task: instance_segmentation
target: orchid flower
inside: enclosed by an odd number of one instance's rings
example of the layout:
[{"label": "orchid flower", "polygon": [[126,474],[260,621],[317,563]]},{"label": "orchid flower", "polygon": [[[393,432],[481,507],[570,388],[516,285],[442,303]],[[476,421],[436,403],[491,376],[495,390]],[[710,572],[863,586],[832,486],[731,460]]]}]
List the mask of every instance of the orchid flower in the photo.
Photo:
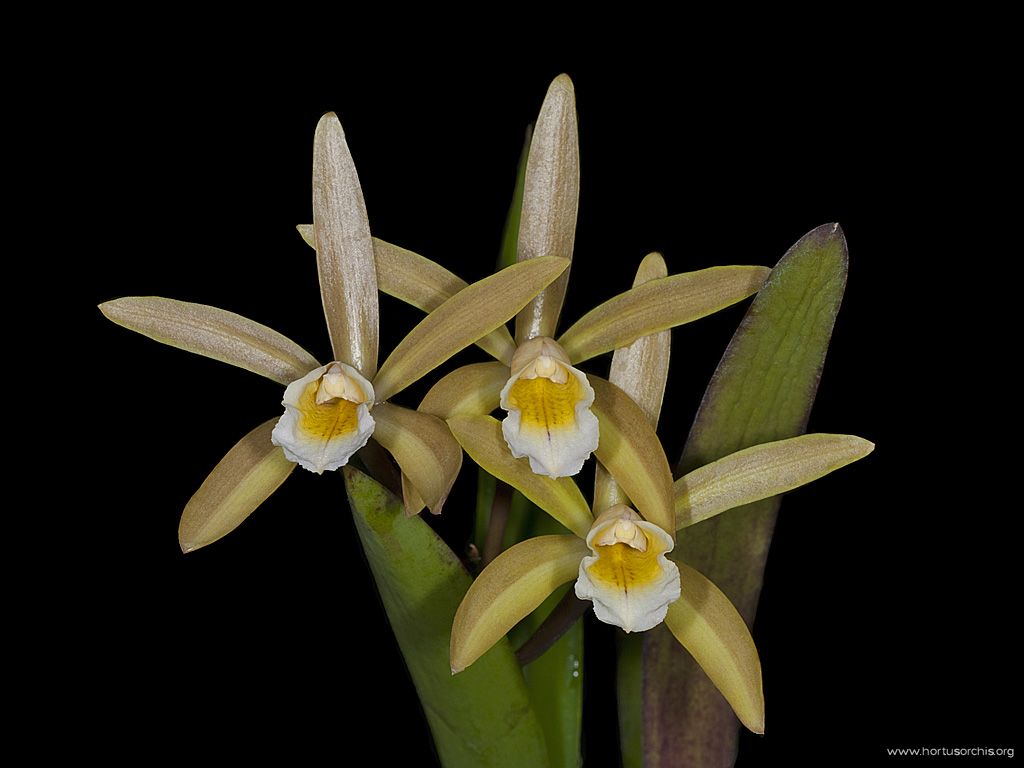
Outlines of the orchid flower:
[{"label": "orchid flower", "polygon": [[[796,488],[868,454],[874,445],[856,436],[812,434],[745,449],[691,472],[673,483],[667,459],[654,431],[662,401],[669,359],[669,333],[661,330],[614,352],[610,382],[591,376],[595,392],[593,407],[601,428],[593,513],[573,480],[537,475],[501,443],[500,426],[492,416],[462,413],[447,419],[452,432],[472,459],[486,471],[514,487],[573,533],[530,538],[511,547],[486,566],[471,586],[455,616],[451,638],[451,665],[454,674],[469,666],[547,598],[558,586],[574,579],[576,596],[593,602],[596,618],[630,632],[651,629],[662,622],[696,659],[748,729],[763,733],[764,705],[759,657],[748,629],[730,600],[700,572],[667,557],[674,547],[674,532],[731,508]],[[661,256],[652,253],[641,263],[634,289],[667,274]]]},{"label": "orchid flower", "polygon": [[[406,511],[412,515],[426,506],[439,513],[461,465],[462,452],[442,420],[386,401],[470,344],[502,326],[541,289],[565,271],[568,261],[554,257],[518,264],[448,295],[400,342],[378,370],[378,275],[362,191],[340,122],[332,112],[318,122],[314,142],[313,177],[313,216],[321,294],[334,360],[323,365],[296,343],[263,325],[219,308],[155,297],[127,297],[101,304],[101,312],[114,322],[162,342],[250,370],[284,384],[284,414],[255,428],[230,450],[186,505],[178,531],[183,552],[210,544],[233,530],[282,484],[297,464],[316,473],[338,469],[373,436],[396,460],[402,472]],[[407,272],[407,279],[416,280],[417,271]]]},{"label": "orchid flower", "polygon": [[[418,410],[444,419],[461,412],[489,413],[500,406],[508,412],[502,423],[502,438],[516,457],[527,457],[533,471],[555,478],[577,474],[599,442],[598,423],[592,412],[594,391],[586,374],[575,365],[628,344],[645,335],[704,317],[750,296],[760,288],[770,271],[761,266],[724,266],[665,277],[611,298],[587,314],[555,340],[555,334],[568,282],[568,269],[536,296],[516,315],[515,340],[503,326],[478,344],[499,362],[466,366],[448,375],[423,400]],[[569,76],[561,75],[551,82],[536,122],[527,159],[517,247],[518,264],[543,257],[573,258],[579,187],[578,141],[574,89]],[[381,241],[374,242],[378,274],[394,275],[381,290],[427,311],[464,283],[448,271],[415,254]],[[315,247],[315,234],[309,225],[298,226],[303,238]],[[421,275],[417,281],[401,275]]]}]

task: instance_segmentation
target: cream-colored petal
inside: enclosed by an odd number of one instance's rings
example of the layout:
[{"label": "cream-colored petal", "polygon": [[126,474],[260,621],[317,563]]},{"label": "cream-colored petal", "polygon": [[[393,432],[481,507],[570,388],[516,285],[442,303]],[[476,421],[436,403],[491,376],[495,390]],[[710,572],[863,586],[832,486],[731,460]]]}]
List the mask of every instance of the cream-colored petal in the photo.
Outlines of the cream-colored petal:
[{"label": "cream-colored petal", "polygon": [[377,368],[378,326],[379,318],[376,270],[368,220],[360,184],[341,124],[334,113],[327,113],[320,119],[315,132],[313,166],[313,222],[322,300],[335,359],[351,365],[367,378],[373,378]]},{"label": "cream-colored petal", "polygon": [[178,537],[182,551],[187,553],[216,541],[235,529],[281,485],[295,467],[271,441],[271,434],[275,421],[271,419],[257,427],[240,440],[217,465],[186,505],[179,524]]},{"label": "cream-colored petal", "polygon": [[675,637],[691,654],[732,707],[740,721],[754,733],[764,733],[764,700],[761,669],[758,653],[748,629],[741,616],[726,596],[706,577],[683,563],[679,563],[681,591],[681,598],[670,605],[665,620],[666,625]]},{"label": "cream-colored petal", "polygon": [[671,472],[661,444],[643,411],[622,390],[599,377],[589,376],[595,395],[592,409],[600,422],[601,440],[595,455],[622,488],[635,507],[647,520],[660,526],[672,536],[675,530]]},{"label": "cream-colored petal", "polygon": [[598,355],[629,344],[639,338],[662,330],[693,321],[731,305],[755,293],[764,282],[770,272],[769,268],[757,266],[722,266],[652,280],[612,298],[587,313],[560,337],[559,341],[575,364]]},{"label": "cream-colored petal", "polygon": [[[616,349],[612,358],[609,381],[624,391],[645,413],[651,426],[656,429],[662,405],[667,379],[671,341],[671,330],[665,330],[638,339],[629,346]],[[594,509],[600,511],[618,504],[627,504],[628,500],[603,465],[598,462],[595,471]],[[642,260],[633,283],[633,287],[667,276],[667,266],[659,253],[650,253]]]},{"label": "cream-colored petal", "polygon": [[688,473],[674,483],[676,522],[678,528],[689,526],[730,509],[795,489],[868,455],[875,448],[873,443],[852,435],[809,434],[754,446],[737,452]]},{"label": "cream-colored petal", "polygon": [[[520,219],[517,258],[520,262],[542,256],[555,256],[571,259],[573,254],[579,190],[579,165],[578,136],[574,89],[570,78],[564,74],[557,77],[550,85],[535,126],[528,155]],[[568,268],[563,274],[528,304],[518,315],[516,321],[516,340],[519,344],[536,336],[553,336],[564,299],[569,273]]]},{"label": "cream-colored petal", "polygon": [[[372,238],[377,274],[378,289],[382,292],[429,313],[449,298],[467,286],[466,282],[438,264],[416,253],[376,238]],[[479,347],[507,365],[516,348],[508,328],[501,326],[476,342]],[[312,225],[299,225],[298,229],[304,240],[315,249],[315,240]]]},{"label": "cream-colored petal", "polygon": [[457,416],[447,420],[452,433],[473,460],[486,471],[517,489],[527,498],[581,538],[585,537],[590,529],[593,519],[588,506],[577,485],[569,478],[557,479],[534,473],[525,461],[513,457],[504,443],[500,422],[490,416]]},{"label": "cream-colored petal", "polygon": [[662,622],[671,603],[680,597],[679,570],[665,555],[675,547],[672,537],[657,525],[644,520],[633,509],[620,505],[611,508],[597,518],[585,541],[593,555],[581,560],[575,590],[577,597],[593,601],[596,617],[601,621],[621,627],[627,632],[648,630]]},{"label": "cream-colored petal", "polygon": [[516,624],[536,608],[559,586],[575,577],[581,558],[588,553],[583,540],[571,535],[553,535],[532,538],[515,545],[501,554],[484,569],[472,584],[456,613],[452,627],[450,660],[453,673],[461,672],[487,651]]},{"label": "cream-colored petal", "polygon": [[509,368],[501,363],[491,362],[468,365],[458,368],[445,376],[434,385],[420,403],[418,410],[446,419],[456,416],[486,415],[498,408],[501,391],[507,382],[509,375]]},{"label": "cream-colored petal", "polygon": [[376,421],[375,439],[394,457],[402,471],[404,491],[406,477],[417,493],[404,492],[407,512],[416,514],[422,507],[414,508],[422,500],[434,514],[439,514],[457,476],[462,462],[462,450],[444,421],[428,414],[381,402],[373,411]]},{"label": "cream-colored petal", "polygon": [[[313,370],[305,376],[288,385],[282,402],[286,409],[272,432],[273,443],[280,446],[288,459],[313,472],[333,471],[346,464],[352,455],[365,445],[374,431],[375,421],[368,411],[374,400],[373,386],[353,368],[345,363],[335,362]],[[355,400],[346,398],[330,398],[325,401],[317,396],[325,388],[324,375],[342,374],[350,381],[347,388],[354,393]]]},{"label": "cream-colored petal", "polygon": [[398,345],[382,366],[374,382],[379,400],[387,400],[459,351],[506,322],[540,290],[558,276],[568,265],[568,260],[552,257],[536,259],[513,265],[467,287],[441,305],[420,322]]},{"label": "cream-colored petal", "polygon": [[231,312],[205,305],[157,297],[125,297],[100,304],[99,308],[106,317],[117,324],[163,343],[227,363],[267,377],[285,385],[318,365],[314,357],[293,341],[265,326]]},{"label": "cream-colored petal", "polygon": [[527,458],[533,472],[555,478],[576,475],[599,444],[599,424],[590,407],[595,395],[584,373],[552,358],[540,357],[536,363],[552,370],[528,377],[529,367],[512,375],[501,392],[500,404],[508,413],[502,423],[502,431],[512,455],[517,458]]}]

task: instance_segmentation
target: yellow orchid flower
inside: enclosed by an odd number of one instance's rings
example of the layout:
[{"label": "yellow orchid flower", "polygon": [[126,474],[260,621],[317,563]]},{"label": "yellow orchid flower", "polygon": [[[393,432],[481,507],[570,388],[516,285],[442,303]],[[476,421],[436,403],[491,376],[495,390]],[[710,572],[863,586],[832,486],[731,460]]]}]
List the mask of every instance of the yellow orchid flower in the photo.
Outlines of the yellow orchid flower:
[{"label": "yellow orchid flower", "polygon": [[[499,406],[507,411],[501,434],[515,457],[527,457],[534,472],[553,477],[576,475],[599,443],[598,423],[591,410],[594,393],[586,374],[575,365],[657,331],[699,319],[750,296],[760,288],[770,271],[760,266],[722,266],[665,277],[614,297],[585,315],[556,340],[555,335],[568,281],[569,269],[537,295],[516,315],[515,340],[503,326],[477,344],[499,362],[469,366],[452,373],[424,398],[418,410],[444,419],[461,412],[489,413]],[[518,235],[517,258],[519,264],[546,257],[572,259],[579,192],[579,155],[574,88],[569,77],[562,74],[551,83],[537,119],[528,154]],[[381,290],[428,312],[464,284],[459,278],[416,254],[379,240],[373,242]],[[305,240],[315,248],[316,237],[311,225],[297,227]]]},{"label": "yellow orchid flower", "polygon": [[[791,490],[869,454],[874,445],[856,436],[813,434],[747,448],[685,475],[673,484],[668,463],[654,430],[663,397],[668,364],[668,331],[643,337],[614,354],[610,381],[591,376],[595,392],[593,407],[601,428],[593,514],[573,480],[536,475],[500,442],[500,426],[494,417],[466,412],[448,418],[452,432],[472,459],[490,474],[511,485],[570,530],[572,535],[542,536],[517,543],[488,564],[473,583],[456,614],[451,635],[451,665],[454,674],[470,665],[561,585],[574,579],[576,596],[593,602],[596,618],[629,631],[644,631],[664,622],[680,643],[692,654],[749,729],[763,733],[764,703],[758,654],[745,623],[728,598],[698,571],[665,557],[674,547],[674,532],[731,508]],[[664,278],[666,271],[662,257],[653,253],[642,262],[634,287]]]},{"label": "yellow orchid flower", "polygon": [[[395,459],[401,469],[407,513],[417,513],[425,505],[439,513],[461,465],[462,452],[443,421],[427,414],[385,402],[459,351],[502,326],[538,292],[566,269],[568,261],[554,256],[531,264],[518,264],[471,285],[464,285],[431,307],[432,311],[399,343],[378,371],[378,278],[373,245],[359,180],[339,120],[330,112],[319,121],[314,140],[313,179],[313,215],[320,288],[334,359],[323,365],[299,345],[271,329],[230,312],[213,307],[155,297],[129,297],[103,303],[99,309],[113,322],[162,342],[242,367],[286,385],[283,415],[254,429],[229,451],[186,505],[179,528],[179,543],[186,552],[216,541],[238,526],[285,480],[297,464],[316,473],[338,469],[373,436]],[[417,263],[404,277],[413,280],[432,267]]]}]

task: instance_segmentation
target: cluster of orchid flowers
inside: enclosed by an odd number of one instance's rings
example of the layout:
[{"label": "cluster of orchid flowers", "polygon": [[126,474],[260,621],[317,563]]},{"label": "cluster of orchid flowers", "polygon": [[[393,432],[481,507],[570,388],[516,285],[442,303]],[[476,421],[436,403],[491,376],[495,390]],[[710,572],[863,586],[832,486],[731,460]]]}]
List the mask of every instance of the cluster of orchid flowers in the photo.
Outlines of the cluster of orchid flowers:
[{"label": "cluster of orchid flowers", "polygon": [[[323,303],[334,359],[322,365],[301,346],[263,325],[218,308],[154,297],[121,298],[99,307],[112,321],[165,343],[245,368],[284,384],[284,414],[255,428],[231,449],[189,501],[180,522],[179,539],[185,553],[211,543],[233,530],[281,485],[297,464],[317,474],[344,466],[358,450],[387,451],[399,466],[406,514],[440,513],[461,466],[463,451],[487,472],[514,487],[572,533],[527,539],[511,547],[487,564],[470,587],[453,621],[450,663],[454,674],[469,666],[561,585],[575,579],[575,595],[592,603],[597,618],[632,633],[664,624],[695,657],[749,729],[763,732],[764,705],[758,656],[746,625],[726,596],[696,570],[668,558],[679,530],[731,508],[795,488],[870,453],[871,443],[848,435],[807,435],[742,450],[675,480],[655,432],[668,370],[670,330],[755,294],[771,272],[759,266],[725,266],[669,276],[662,256],[652,253],[641,262],[633,287],[596,307],[555,338],[573,251],[579,179],[576,113],[572,83],[564,74],[551,83],[533,133],[526,169],[516,263],[470,286],[433,261],[372,237],[358,178],[340,122],[332,112],[321,118],[314,137],[313,225],[299,225],[299,233],[316,250]],[[378,290],[429,313],[378,368]],[[440,379],[415,410],[389,402],[404,389],[474,343],[497,361],[463,366]],[[592,505],[572,479],[592,454],[598,461]],[[581,371],[577,364],[614,351],[608,380]],[[490,414],[500,408],[506,413],[500,422]],[[515,337],[505,325],[515,317]]]}]

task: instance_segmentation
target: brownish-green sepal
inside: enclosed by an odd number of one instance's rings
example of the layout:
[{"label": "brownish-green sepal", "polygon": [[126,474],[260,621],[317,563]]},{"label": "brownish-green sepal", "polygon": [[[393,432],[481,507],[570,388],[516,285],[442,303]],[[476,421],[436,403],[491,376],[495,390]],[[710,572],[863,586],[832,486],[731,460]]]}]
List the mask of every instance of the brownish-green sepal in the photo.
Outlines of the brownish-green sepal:
[{"label": "brownish-green sepal", "polygon": [[600,442],[595,454],[636,508],[647,520],[658,525],[674,537],[675,527],[671,474],[662,446],[644,412],[619,388],[607,381],[595,376],[587,376],[596,394],[592,409],[600,424]]},{"label": "brownish-green sepal", "polygon": [[340,122],[334,113],[327,113],[318,122],[314,139],[313,174],[313,224],[322,301],[335,359],[351,365],[369,380],[377,371],[379,313],[375,262],[368,219],[358,176]]},{"label": "brownish-green sepal", "polygon": [[650,280],[610,299],[586,314],[557,340],[574,364],[632,343],[641,337],[696,320],[725,308],[752,295],[761,287],[769,272],[768,268],[757,266],[722,266]]},{"label": "brownish-green sepal", "polygon": [[853,435],[809,434],[783,440],[757,445],[732,454],[688,473],[674,483],[677,528],[690,526],[733,508],[784,493],[804,485],[868,455],[875,448],[871,442]]},{"label": "brownish-green sepal", "polygon": [[470,587],[455,616],[451,636],[450,658],[452,673],[459,673],[470,667],[513,627],[534,610],[559,586],[577,577],[581,560],[590,553],[584,541],[573,535],[548,535],[528,539],[515,545],[501,554],[484,569]]},{"label": "brownish-green sepal", "polygon": [[186,505],[180,521],[178,534],[180,547],[186,553],[215,542],[235,529],[280,486],[297,465],[286,459],[281,449],[271,443],[271,432],[278,419],[275,417],[257,427],[240,440],[215,467]]},{"label": "brownish-green sepal", "polygon": [[[753,445],[794,437],[804,431],[848,273],[846,244],[839,226],[831,223],[809,232],[786,253],[754,300],[719,365],[706,392],[688,440],[679,469],[682,474]],[[644,749],[647,768],[659,768],[684,764],[702,767],[729,765],[735,759],[738,731],[733,712],[701,670],[666,632],[651,632],[644,640]],[[710,578],[733,602],[748,625],[753,621],[778,504],[778,496],[728,511],[687,530],[673,554]],[[639,701],[621,705],[640,707]]]},{"label": "brownish-green sepal", "polygon": [[[608,380],[624,391],[645,413],[651,425],[656,429],[664,397],[670,358],[671,331],[665,330],[638,339],[628,346],[616,349],[612,357]],[[617,504],[628,504],[629,501],[604,467],[599,462],[595,468],[594,510],[598,514]],[[633,287],[667,276],[667,268],[662,256],[657,253],[650,253],[642,260],[633,283]]]},{"label": "brownish-green sepal", "polygon": [[356,527],[391,625],[427,717],[440,761],[446,768],[513,768],[548,765],[543,734],[530,704],[520,668],[507,641],[501,640],[469,669],[452,677],[449,660],[450,631],[458,606],[472,581],[457,557],[420,517],[406,517],[400,501],[371,479],[349,465],[343,471]]},{"label": "brownish-green sepal", "polygon": [[764,732],[765,707],[761,669],[758,653],[747,626],[728,598],[710,581],[697,571],[683,563],[679,563],[681,592],[680,598],[669,606],[665,624],[676,638],[690,653],[731,706],[742,723],[753,732],[760,734]]},{"label": "brownish-green sepal", "polygon": [[[376,238],[372,238],[378,289],[383,292],[428,313],[432,311],[467,286],[466,282],[442,266],[416,253]],[[515,345],[507,328],[502,326],[476,341],[477,345],[499,360],[508,364],[515,350]],[[297,229],[306,243],[315,249],[315,237],[312,225],[298,225]]]},{"label": "brownish-green sepal", "polygon": [[159,297],[125,297],[99,304],[100,311],[114,323],[168,345],[224,362],[264,376],[286,386],[320,365],[310,353],[283,335],[263,325],[231,312],[211,306]]},{"label": "brownish-green sepal", "polygon": [[490,415],[479,416],[456,416],[448,419],[448,425],[458,442],[474,461],[487,472],[520,491],[523,495],[581,538],[585,539],[593,523],[593,517],[584,497],[571,477],[554,478],[532,472],[526,458],[513,458],[503,436],[501,423]]},{"label": "brownish-green sepal", "polygon": [[451,372],[438,381],[428,392],[417,409],[443,419],[457,416],[486,415],[495,410],[499,404],[501,391],[509,379],[510,373],[508,366],[497,362],[489,362],[463,366]]},{"label": "brownish-green sepal", "polygon": [[568,260],[555,257],[543,257],[513,265],[466,287],[447,300],[420,322],[397,346],[381,367],[373,382],[377,400],[386,400],[444,362],[458,352],[505,323],[535,295],[568,267]]},{"label": "brownish-green sepal", "polygon": [[428,414],[387,403],[379,403],[373,411],[376,422],[374,437],[395,459],[402,471],[404,503],[408,514],[418,514],[426,505],[433,514],[439,514],[461,468],[462,451],[443,420]]},{"label": "brownish-green sepal", "polygon": [[[574,88],[569,76],[562,74],[550,84],[530,141],[518,227],[517,258],[520,262],[538,257],[553,256],[571,259],[573,254],[579,190],[579,150]],[[535,296],[516,318],[516,344],[537,336],[553,337],[563,302],[569,275],[568,269],[542,292]]]}]

